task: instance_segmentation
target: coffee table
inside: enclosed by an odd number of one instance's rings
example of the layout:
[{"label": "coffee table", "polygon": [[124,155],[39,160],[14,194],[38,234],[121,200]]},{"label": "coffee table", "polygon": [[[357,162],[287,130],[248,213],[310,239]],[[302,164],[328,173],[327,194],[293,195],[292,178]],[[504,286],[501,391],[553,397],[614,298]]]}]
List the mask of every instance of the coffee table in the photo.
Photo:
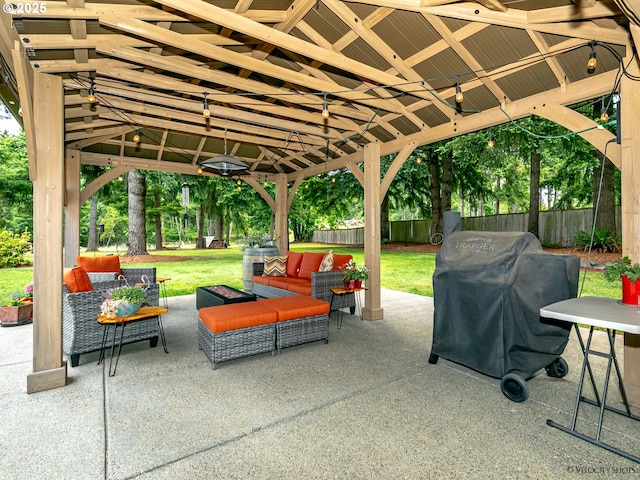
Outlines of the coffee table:
[{"label": "coffee table", "polygon": [[[167,313],[168,309],[157,306],[147,306],[141,308],[133,315],[122,317],[112,317],[102,314],[97,315],[98,322],[105,327],[104,331],[98,363],[99,364],[104,360],[109,328],[112,324],[114,327],[113,340],[111,350],[111,354],[109,366],[109,376],[115,376],[122,345],[124,329],[128,323],[156,317],[162,342],[165,353],[168,353],[161,317],[161,314]],[[118,346],[118,350],[115,364],[112,371],[113,356],[115,351],[116,343]],[[120,335],[117,339],[117,333],[118,327],[121,327]]]},{"label": "coffee table", "polygon": [[256,296],[252,294],[249,294],[225,285],[214,285],[216,286],[202,287],[196,287],[196,308],[199,309],[205,307],[216,306],[228,304],[240,303],[252,301],[256,301]]}]

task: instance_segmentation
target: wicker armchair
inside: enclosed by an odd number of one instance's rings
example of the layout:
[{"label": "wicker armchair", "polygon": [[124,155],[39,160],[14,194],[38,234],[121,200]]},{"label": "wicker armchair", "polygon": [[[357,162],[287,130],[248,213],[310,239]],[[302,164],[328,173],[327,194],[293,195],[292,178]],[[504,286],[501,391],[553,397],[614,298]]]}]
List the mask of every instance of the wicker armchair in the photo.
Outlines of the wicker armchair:
[{"label": "wicker armchair", "polygon": [[[106,290],[126,285],[124,281],[118,280],[97,281],[93,284],[94,290],[89,292],[71,293],[64,286],[63,305],[63,350],[70,358],[72,367],[78,366],[81,354],[99,350],[103,337],[103,327],[98,323],[97,318],[104,300],[103,294]],[[123,343],[129,343],[149,339],[151,347],[156,347],[158,340],[159,332],[156,318],[131,323],[124,333]],[[158,283],[152,283],[147,291],[147,300],[150,305],[159,305],[159,287]],[[111,346],[113,339],[109,339],[107,346]]]}]

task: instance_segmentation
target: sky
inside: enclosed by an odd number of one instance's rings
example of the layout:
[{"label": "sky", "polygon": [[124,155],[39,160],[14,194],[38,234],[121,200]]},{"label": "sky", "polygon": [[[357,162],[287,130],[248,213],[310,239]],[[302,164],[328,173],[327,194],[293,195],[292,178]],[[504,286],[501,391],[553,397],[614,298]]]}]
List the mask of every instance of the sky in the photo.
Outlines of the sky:
[{"label": "sky", "polygon": [[17,123],[13,117],[8,119],[4,118],[0,118],[0,133],[6,131],[13,135],[20,133],[22,129],[18,123]]}]

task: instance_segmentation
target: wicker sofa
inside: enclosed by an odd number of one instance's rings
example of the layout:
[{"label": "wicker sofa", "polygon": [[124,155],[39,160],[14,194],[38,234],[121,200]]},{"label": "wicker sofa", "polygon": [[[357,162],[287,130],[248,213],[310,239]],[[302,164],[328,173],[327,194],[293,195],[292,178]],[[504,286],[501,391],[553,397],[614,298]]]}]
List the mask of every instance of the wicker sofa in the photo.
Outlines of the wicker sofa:
[{"label": "wicker sofa", "polygon": [[[100,312],[104,298],[103,294],[109,289],[116,288],[128,284],[123,280],[115,280],[99,281],[94,275],[94,280],[91,285],[92,290],[71,293],[65,284],[63,288],[63,351],[70,358],[72,367],[78,366],[81,354],[100,350],[103,337],[103,327],[97,321],[97,316]],[[159,332],[156,318],[134,322],[124,331],[123,344],[149,339],[151,347],[156,347],[158,340]],[[147,291],[147,300],[150,305],[159,305],[159,287],[158,283],[151,283]],[[155,272],[145,271],[151,269],[136,269],[135,280],[139,281],[138,273],[149,276]],[[109,338],[107,346],[111,346],[112,338]]]},{"label": "wicker sofa", "polygon": [[[264,262],[253,262],[253,293],[258,296],[266,298],[272,298],[297,295],[305,295],[331,303],[332,297],[331,287],[341,286],[343,283],[342,274],[339,268],[353,258],[351,255],[334,255],[333,270],[320,272],[318,270],[325,254],[306,252],[301,253],[288,251],[287,255],[286,276],[264,276]],[[336,296],[333,300],[333,309],[350,308],[352,314],[355,310],[355,298],[353,294]]]}]

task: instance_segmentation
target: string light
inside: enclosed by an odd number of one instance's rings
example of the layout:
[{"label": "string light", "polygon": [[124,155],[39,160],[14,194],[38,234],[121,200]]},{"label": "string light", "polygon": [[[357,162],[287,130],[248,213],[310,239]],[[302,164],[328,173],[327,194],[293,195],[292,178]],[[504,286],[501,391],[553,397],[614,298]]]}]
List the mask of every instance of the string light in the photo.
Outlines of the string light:
[{"label": "string light", "polygon": [[600,119],[602,123],[606,123],[609,119],[609,116],[605,109],[603,107],[603,110],[600,116]]},{"label": "string light", "polygon": [[494,142],[492,136],[492,131],[493,130],[489,129],[489,138],[487,143],[487,147],[491,149],[494,148]]},{"label": "string light", "polygon": [[595,49],[596,42],[593,40],[588,43],[591,47],[591,51],[587,64],[587,69],[589,72],[593,72],[596,68],[597,64],[597,61]]},{"label": "string light", "polygon": [[209,108],[207,96],[208,96],[208,92],[203,92],[204,99],[202,115],[206,119],[210,118],[211,114]]},{"label": "string light", "polygon": [[329,118],[329,113],[327,101],[327,95],[325,92],[324,96],[324,100],[323,105],[322,114],[321,114],[323,119],[326,120]]},{"label": "string light", "polygon": [[421,164],[422,162],[422,160],[419,156],[417,159],[416,157],[416,162],[417,164]]},{"label": "string light", "polygon": [[240,179],[238,179],[236,183],[238,186],[241,186],[242,183]]},{"label": "string light", "polygon": [[198,167],[197,172],[198,175],[202,175],[203,171],[201,167]]},{"label": "string light", "polygon": [[93,77],[91,80],[91,84],[89,88],[87,99],[89,103],[93,103],[92,104],[96,102],[95,92],[95,88]]},{"label": "string light", "polygon": [[457,74],[453,76],[456,80],[456,91],[455,100],[457,104],[459,104],[463,102],[464,98],[464,96],[461,89],[459,81],[460,76]]},{"label": "string light", "polygon": [[133,137],[134,144],[135,143],[140,143],[141,139],[140,134],[140,128],[139,126],[136,132]]}]

